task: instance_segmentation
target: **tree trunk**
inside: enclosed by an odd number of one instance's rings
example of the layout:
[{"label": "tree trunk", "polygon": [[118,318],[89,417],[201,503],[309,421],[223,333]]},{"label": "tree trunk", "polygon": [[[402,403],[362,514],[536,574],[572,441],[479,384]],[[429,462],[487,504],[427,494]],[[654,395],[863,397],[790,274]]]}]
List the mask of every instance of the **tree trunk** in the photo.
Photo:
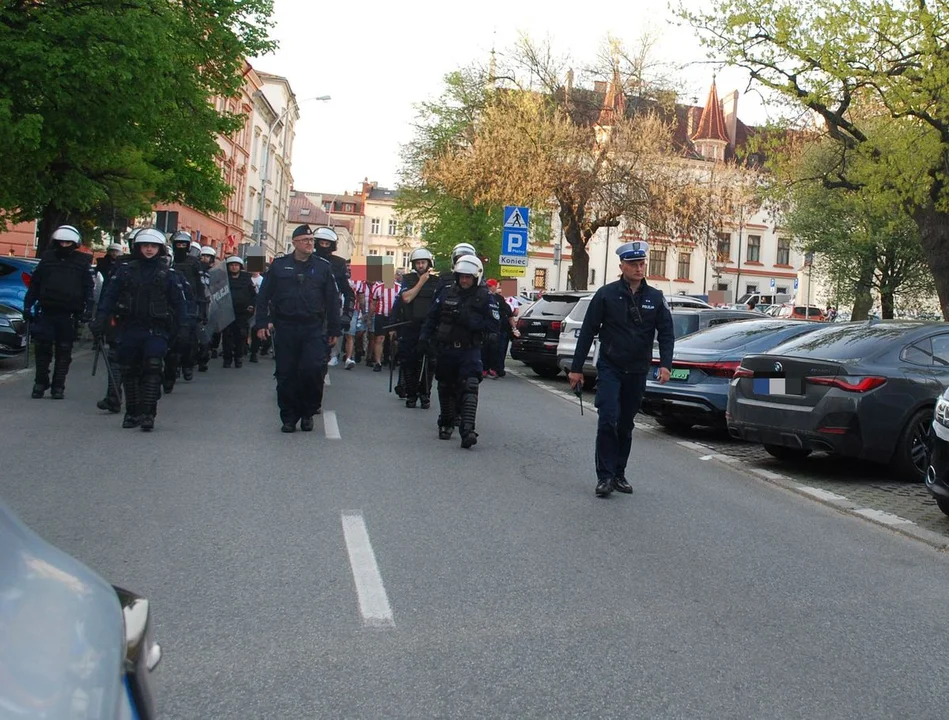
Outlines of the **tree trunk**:
[{"label": "tree trunk", "polygon": [[892,290],[888,288],[880,290],[881,302],[881,313],[882,319],[893,319],[894,315],[894,294]]},{"label": "tree trunk", "polygon": [[589,258],[586,246],[589,237],[585,237],[575,215],[570,208],[561,204],[560,215],[562,230],[564,236],[571,248],[572,260],[571,266],[568,270],[568,277],[573,290],[586,290],[588,286],[589,270]]},{"label": "tree trunk", "polygon": [[68,215],[56,207],[52,203],[48,203],[44,209],[42,215],[38,221],[36,257],[42,257],[49,244],[52,233],[61,225],[66,224]]},{"label": "tree trunk", "polygon": [[913,214],[913,218],[917,225],[924,254],[935,281],[935,285],[944,319],[949,320],[949,213],[937,210],[931,202],[927,207],[916,210]]}]

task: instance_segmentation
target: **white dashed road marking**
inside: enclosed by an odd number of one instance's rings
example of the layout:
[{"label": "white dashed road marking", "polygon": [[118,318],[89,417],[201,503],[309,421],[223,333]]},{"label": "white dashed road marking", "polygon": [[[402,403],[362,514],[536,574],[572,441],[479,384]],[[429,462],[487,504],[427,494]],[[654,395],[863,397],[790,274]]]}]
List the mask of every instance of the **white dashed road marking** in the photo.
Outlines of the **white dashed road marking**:
[{"label": "white dashed road marking", "polygon": [[363,517],[357,510],[342,514],[342,525],[359,602],[360,611],[366,626],[375,627],[393,627],[395,623],[387,595],[382,580]]},{"label": "white dashed road marking", "polygon": [[335,411],[324,411],[322,414],[324,422],[324,428],[326,439],[341,439],[337,418]]}]

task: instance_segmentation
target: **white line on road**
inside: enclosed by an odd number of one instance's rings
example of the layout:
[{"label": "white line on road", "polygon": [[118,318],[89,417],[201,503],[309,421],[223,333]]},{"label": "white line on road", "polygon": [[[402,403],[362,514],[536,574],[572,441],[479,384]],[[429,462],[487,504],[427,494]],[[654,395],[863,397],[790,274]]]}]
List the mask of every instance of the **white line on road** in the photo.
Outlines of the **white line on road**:
[{"label": "white line on road", "polygon": [[818,488],[807,486],[797,486],[798,490],[823,500],[846,501],[846,497],[829,491]]},{"label": "white line on road", "polygon": [[337,418],[335,411],[325,411],[322,413],[324,420],[324,428],[326,439],[341,439]]},{"label": "white line on road", "polygon": [[352,514],[342,513],[342,525],[361,611],[365,625],[373,627],[394,627],[394,621],[391,608],[381,577],[362,514],[354,510]]},{"label": "white line on road", "polygon": [[864,508],[854,511],[858,514],[886,525],[897,525],[914,524],[913,522],[894,514],[878,510]]}]

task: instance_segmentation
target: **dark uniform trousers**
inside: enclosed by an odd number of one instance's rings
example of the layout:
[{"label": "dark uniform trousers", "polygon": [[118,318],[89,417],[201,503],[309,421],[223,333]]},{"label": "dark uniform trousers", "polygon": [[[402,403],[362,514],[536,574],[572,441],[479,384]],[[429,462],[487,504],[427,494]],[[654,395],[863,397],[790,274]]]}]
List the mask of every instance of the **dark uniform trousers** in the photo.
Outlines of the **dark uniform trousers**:
[{"label": "dark uniform trousers", "polygon": [[596,365],[598,369],[595,405],[598,409],[598,423],[595,447],[595,464],[598,481],[625,477],[625,471],[631,447],[631,440],[635,416],[639,411],[646,385],[646,373],[624,373],[601,357]]},{"label": "dark uniform trousers", "polygon": [[275,374],[277,383],[277,401],[282,422],[295,422],[301,418],[313,416],[319,411],[322,400],[324,372],[328,348],[322,320],[311,322],[293,322],[277,319],[274,323]]},{"label": "dark uniform trousers", "polygon": [[131,325],[120,330],[118,337],[116,355],[122,370],[122,379],[126,394],[126,411],[128,415],[156,415],[162,377],[162,358],[166,355],[168,348],[168,337],[164,332]]},{"label": "dark uniform trousers", "polygon": [[419,351],[419,339],[422,328],[422,323],[418,322],[403,327],[399,337],[398,351],[401,359],[400,370],[400,377],[407,400],[414,400],[421,398],[429,398],[431,389],[432,380],[435,376],[434,362],[431,357],[425,364],[427,369],[425,378],[421,378],[423,353]]},{"label": "dark uniform trousers", "polygon": [[477,384],[481,382],[483,368],[480,347],[460,348],[449,346],[442,346],[438,352],[434,378],[438,379],[438,388],[440,411],[439,425],[445,426],[453,423],[459,414],[464,415],[466,395],[472,395],[476,404],[477,398]]},{"label": "dark uniform trousers", "polygon": [[50,312],[43,310],[31,325],[31,332],[35,345],[36,383],[50,387],[49,367],[55,354],[55,363],[53,371],[52,384],[53,389],[62,389],[65,385],[65,381],[72,358],[72,349],[77,334],[76,321],[72,313],[64,312]]},{"label": "dark uniform trousers", "polygon": [[222,331],[223,355],[224,362],[230,362],[232,359],[239,360],[246,354],[250,317],[245,315],[236,315],[235,320]]}]

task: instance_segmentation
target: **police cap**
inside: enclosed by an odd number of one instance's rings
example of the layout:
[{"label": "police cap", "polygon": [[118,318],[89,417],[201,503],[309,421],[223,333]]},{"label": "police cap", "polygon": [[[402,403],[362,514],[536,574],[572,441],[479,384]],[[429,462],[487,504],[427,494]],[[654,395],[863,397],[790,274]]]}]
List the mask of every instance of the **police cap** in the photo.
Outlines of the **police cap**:
[{"label": "police cap", "polygon": [[642,260],[647,257],[649,246],[647,242],[638,240],[622,244],[616,251],[621,261],[631,261]]}]

